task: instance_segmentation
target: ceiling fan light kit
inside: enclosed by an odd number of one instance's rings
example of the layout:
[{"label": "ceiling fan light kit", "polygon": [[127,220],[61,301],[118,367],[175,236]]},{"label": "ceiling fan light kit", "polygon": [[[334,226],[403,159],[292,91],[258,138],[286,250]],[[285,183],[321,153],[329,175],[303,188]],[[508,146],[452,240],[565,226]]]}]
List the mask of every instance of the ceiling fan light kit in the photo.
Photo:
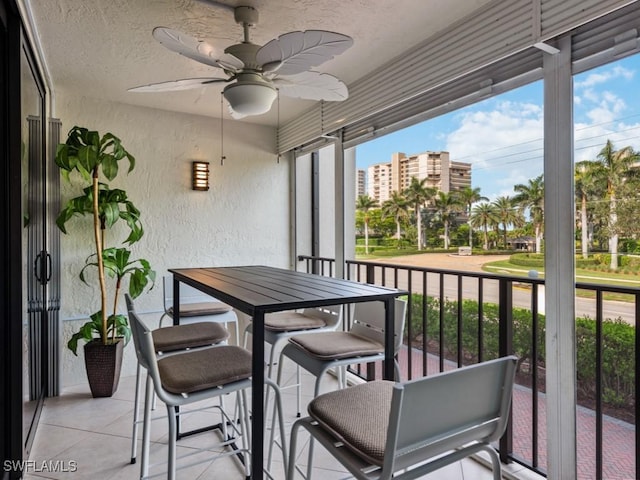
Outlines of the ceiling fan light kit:
[{"label": "ceiling fan light kit", "polygon": [[279,93],[284,96],[311,100],[342,101],[348,97],[348,91],[343,82],[331,75],[310,70],[347,50],[354,43],[351,38],[342,34],[320,30],[311,30],[286,33],[262,46],[251,43],[248,30],[258,22],[258,12],[254,7],[240,6],[234,9],[234,19],[243,26],[244,40],[240,43],[227,47],[222,54],[212,45],[170,28],[156,27],[153,31],[154,38],[166,48],[194,60],[220,70],[227,77],[192,78],[158,83],[131,88],[132,92],[161,92],[197,88],[211,84],[223,82],[228,84],[223,90],[223,95],[229,104],[231,116],[237,119],[247,116],[264,114],[270,110]]},{"label": "ceiling fan light kit", "polygon": [[[244,80],[228,85],[224,89],[223,94],[233,112],[237,113],[240,116],[247,116],[264,114],[270,110],[273,103],[277,96],[277,90],[271,85],[263,81],[257,75],[255,80]],[[242,74],[245,75],[254,75],[252,74]]]}]

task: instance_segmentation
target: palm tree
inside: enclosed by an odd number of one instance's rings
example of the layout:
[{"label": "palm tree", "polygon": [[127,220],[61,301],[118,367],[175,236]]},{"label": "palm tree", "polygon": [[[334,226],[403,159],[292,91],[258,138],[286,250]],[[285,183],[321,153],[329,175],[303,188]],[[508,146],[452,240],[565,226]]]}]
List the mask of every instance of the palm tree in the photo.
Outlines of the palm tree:
[{"label": "palm tree", "polygon": [[368,242],[368,230],[370,217],[368,212],[370,209],[378,207],[378,202],[367,195],[362,195],[357,198],[356,209],[362,211],[364,216],[364,222],[365,244],[365,254],[369,255]]},{"label": "palm tree", "polygon": [[483,249],[488,251],[488,228],[494,226],[500,222],[496,211],[493,205],[487,202],[482,202],[474,207],[471,213],[470,219],[470,225],[475,228],[482,228],[484,237]]},{"label": "palm tree", "polygon": [[617,269],[618,259],[618,242],[617,203],[616,192],[619,188],[629,173],[630,166],[640,158],[639,154],[634,151],[632,147],[628,146],[616,151],[613,144],[609,139],[596,158],[600,165],[598,174],[606,183],[609,202],[609,250],[611,254],[611,261],[610,268],[613,270]]},{"label": "palm tree", "polygon": [[[472,212],[472,208],[473,204],[482,201],[487,201],[488,199],[480,194],[480,187],[472,188],[468,186],[460,190],[456,191],[459,201],[465,206],[465,211],[469,225],[469,247],[473,248],[473,233],[472,226],[470,220]],[[486,237],[485,242],[486,244]]]},{"label": "palm tree", "polygon": [[396,234],[398,242],[397,246],[398,250],[400,248],[401,230],[401,219],[408,217],[408,202],[401,194],[393,190],[391,198],[382,204],[382,212],[384,217],[393,217],[396,224]]},{"label": "palm tree", "polygon": [[449,249],[449,227],[463,207],[454,193],[450,193],[439,191],[434,199],[434,208],[441,221],[443,222],[444,228],[444,248]]},{"label": "palm tree", "polygon": [[422,234],[422,222],[421,207],[435,195],[436,190],[426,186],[427,178],[420,180],[416,177],[412,177],[410,185],[405,189],[404,194],[408,202],[413,205],[413,206],[417,220],[417,234],[418,250],[421,250],[423,245]]},{"label": "palm tree", "polygon": [[582,257],[585,259],[588,258],[589,246],[589,231],[588,227],[589,223],[588,218],[587,204],[589,199],[596,196],[597,177],[596,173],[599,165],[597,162],[589,161],[576,162],[574,175],[575,183],[575,189],[576,201],[580,206],[581,242]]},{"label": "palm tree", "polygon": [[492,202],[492,206],[494,207],[498,221],[498,225],[502,224],[503,228],[503,245],[505,249],[507,246],[507,230],[508,226],[518,224],[520,220],[519,214],[513,206],[511,198],[507,196],[501,196]]},{"label": "palm tree", "polygon": [[529,180],[527,184],[518,184],[513,187],[516,194],[512,199],[513,204],[529,210],[530,217],[534,226],[536,242],[536,253],[540,253],[541,249],[542,232],[544,224],[544,183],[542,174],[537,177]]}]

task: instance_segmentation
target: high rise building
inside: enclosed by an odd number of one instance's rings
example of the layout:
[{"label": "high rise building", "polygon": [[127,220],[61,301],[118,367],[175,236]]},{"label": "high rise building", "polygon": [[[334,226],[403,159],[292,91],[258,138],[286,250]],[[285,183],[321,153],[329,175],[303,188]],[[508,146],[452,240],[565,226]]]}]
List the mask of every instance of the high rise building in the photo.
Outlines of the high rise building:
[{"label": "high rise building", "polygon": [[357,169],[356,172],[356,183],[355,185],[356,201],[359,196],[363,196],[367,193],[366,186],[366,174],[365,170]]},{"label": "high rise building", "polygon": [[391,162],[375,164],[368,167],[367,176],[367,191],[369,196],[381,203],[389,199],[393,191],[402,191],[408,187],[412,178],[427,179],[426,186],[445,192],[455,191],[471,185],[471,163],[451,161],[449,157],[449,152],[443,151],[437,152],[427,151],[422,153],[408,156],[401,152],[393,153]]}]

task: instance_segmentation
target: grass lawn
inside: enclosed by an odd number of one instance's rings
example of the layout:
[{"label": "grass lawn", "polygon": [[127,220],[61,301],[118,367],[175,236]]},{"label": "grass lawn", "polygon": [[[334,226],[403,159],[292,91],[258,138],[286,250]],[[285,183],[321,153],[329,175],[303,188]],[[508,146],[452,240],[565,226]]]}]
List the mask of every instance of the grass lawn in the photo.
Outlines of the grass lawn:
[{"label": "grass lawn", "polygon": [[[587,283],[614,285],[626,287],[640,287],[640,278],[638,275],[622,274],[581,269],[576,269],[576,282]],[[502,273],[517,276],[528,277],[529,271],[536,270],[539,278],[544,278],[544,269],[529,268],[513,264],[506,260],[485,263],[482,268],[489,273]],[[604,295],[604,299],[630,302],[634,300],[633,296],[613,293],[608,293]],[[595,298],[595,291],[577,290],[575,295],[585,298]]]}]

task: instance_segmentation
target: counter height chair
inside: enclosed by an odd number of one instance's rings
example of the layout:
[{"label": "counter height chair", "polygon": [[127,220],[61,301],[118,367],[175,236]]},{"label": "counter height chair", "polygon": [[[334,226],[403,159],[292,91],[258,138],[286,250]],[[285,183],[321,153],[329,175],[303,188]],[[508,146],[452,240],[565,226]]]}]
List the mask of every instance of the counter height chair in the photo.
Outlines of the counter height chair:
[{"label": "counter height chair", "polygon": [[[228,338],[229,333],[221,324],[208,322],[197,322],[188,324],[161,328],[152,331],[154,350],[157,356],[164,356],[199,348],[208,347],[222,343]],[[133,424],[131,454],[131,464],[136,463],[137,449],[138,426],[141,422],[139,416],[140,380],[141,366],[139,362],[136,371],[136,377]],[[127,293],[125,296],[128,312],[135,311],[133,300]]]},{"label": "counter height chair", "polygon": [[[314,308],[307,308],[300,311],[286,311],[264,315],[264,337],[266,342],[271,345],[270,355],[268,365],[268,375],[271,379],[276,356],[290,337],[299,335],[312,334],[337,330],[342,320],[342,305],[336,305]],[[253,322],[245,328],[243,345],[247,347],[248,334],[253,334]],[[297,397],[298,413],[300,410],[300,373],[298,368],[297,373]]]},{"label": "counter height chair", "polygon": [[[238,318],[232,307],[184,283],[180,283],[179,287],[180,291],[180,324],[187,324],[195,322],[207,322],[222,323],[227,329],[229,322],[233,324],[235,337],[234,340],[237,346],[240,341],[239,335]],[[159,325],[162,327],[163,322],[169,319],[173,319],[173,277],[170,275],[163,277],[163,292],[164,312],[160,319]]]},{"label": "counter height chair", "polygon": [[[383,302],[366,302],[353,304],[353,314],[352,325],[349,331],[320,332],[313,335],[297,335],[289,337],[287,345],[283,348],[280,357],[277,379],[278,385],[282,380],[283,357],[286,357],[316,376],[316,380],[314,396],[318,395],[322,376],[331,368],[384,360],[385,352],[384,336],[385,332],[385,310]],[[401,299],[394,299],[395,304],[394,333],[394,349],[396,356],[402,345],[407,302]],[[395,365],[396,376],[399,380],[399,367],[396,360]]]},{"label": "counter height chair", "polygon": [[499,456],[490,443],[497,441],[504,433],[509,416],[517,357],[510,356],[406,382],[375,381],[320,395],[308,404],[309,416],[296,421],[291,430],[290,456],[287,480],[293,480],[298,469],[295,464],[299,430],[304,428],[317,440],[358,480],[406,480],[419,478],[435,470],[481,451],[489,452],[492,464],[494,480],[501,480],[501,468]]},{"label": "counter height chair", "polygon": [[[240,393],[239,426],[220,409],[223,416],[223,423],[230,426],[234,433],[241,437],[242,447],[215,455],[215,457],[243,454],[245,461],[244,475],[248,477],[250,470],[249,465],[250,453],[249,423],[246,390],[251,388],[252,357],[250,352],[238,346],[223,345],[172,355],[158,359],[153,334],[140,319],[133,309],[128,311],[137,357],[140,365],[147,370],[147,389],[145,397],[141,471],[141,478],[149,478],[150,410],[152,386],[159,399],[165,403],[169,422],[168,445],[168,479],[175,480],[176,473],[177,416],[188,412],[178,412],[178,407],[236,392]],[[280,395],[276,385],[266,378],[267,385],[274,387],[281,435],[284,431]],[[236,439],[225,436],[223,445],[235,445]],[[286,471],[288,459],[283,448],[283,462]],[[191,466],[201,462],[194,462],[183,467]],[[213,457],[209,456],[205,461],[211,461]],[[190,454],[200,453],[199,449]]]}]

